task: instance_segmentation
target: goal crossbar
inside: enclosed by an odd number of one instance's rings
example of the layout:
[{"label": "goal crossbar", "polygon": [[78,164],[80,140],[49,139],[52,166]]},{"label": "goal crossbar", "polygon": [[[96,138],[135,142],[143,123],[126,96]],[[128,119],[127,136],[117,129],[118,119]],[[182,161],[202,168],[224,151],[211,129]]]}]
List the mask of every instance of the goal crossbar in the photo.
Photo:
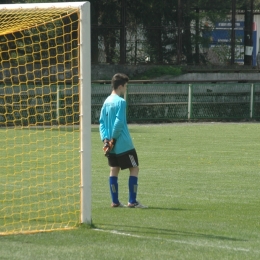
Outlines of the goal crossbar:
[{"label": "goal crossbar", "polygon": [[[18,4],[0,5],[0,15],[3,11],[5,16],[1,16],[0,25],[0,36],[7,33],[11,33],[22,30],[32,27],[36,25],[43,24],[51,20],[52,21],[60,18],[60,15],[64,15],[65,12],[68,15],[79,10],[84,7],[85,2],[73,2],[69,3],[51,3],[29,4]],[[24,19],[20,19],[20,16],[16,18],[14,15],[14,11],[19,9],[24,11],[22,15]],[[26,16],[30,16],[30,21],[26,20]]]},{"label": "goal crossbar", "polygon": [[70,8],[68,7],[75,8],[79,8],[85,5],[88,2],[67,2],[63,3],[37,3],[17,4],[12,4],[0,5],[0,10],[3,9],[17,9],[21,8],[26,9],[37,9],[56,8]]}]

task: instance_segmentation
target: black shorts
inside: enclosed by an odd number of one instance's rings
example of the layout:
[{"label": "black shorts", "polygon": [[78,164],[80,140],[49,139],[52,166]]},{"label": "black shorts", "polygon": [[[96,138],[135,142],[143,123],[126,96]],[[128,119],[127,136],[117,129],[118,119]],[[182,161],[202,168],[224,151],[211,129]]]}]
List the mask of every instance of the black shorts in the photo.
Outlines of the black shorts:
[{"label": "black shorts", "polygon": [[122,171],[123,170],[129,168],[136,167],[140,164],[138,164],[138,159],[137,154],[135,149],[134,149],[122,154],[118,155],[112,154],[109,155],[108,160],[108,165],[111,167],[120,167]]}]

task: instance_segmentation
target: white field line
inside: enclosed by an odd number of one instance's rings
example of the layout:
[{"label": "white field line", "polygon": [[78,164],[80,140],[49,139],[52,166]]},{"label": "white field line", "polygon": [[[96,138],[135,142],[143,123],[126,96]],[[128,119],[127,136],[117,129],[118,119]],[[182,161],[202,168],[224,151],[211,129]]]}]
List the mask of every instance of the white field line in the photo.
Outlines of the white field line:
[{"label": "white field line", "polygon": [[254,252],[259,253],[260,251],[258,250],[252,250],[244,248],[236,247],[225,246],[221,246],[213,244],[203,243],[195,243],[186,241],[171,239],[165,239],[158,237],[151,237],[143,236],[127,233],[114,230],[105,230],[96,228],[92,230],[109,233],[117,235],[127,236],[132,237],[145,239],[160,240],[176,243],[182,244],[186,244],[199,247],[208,247],[224,249],[229,250],[247,252]]}]

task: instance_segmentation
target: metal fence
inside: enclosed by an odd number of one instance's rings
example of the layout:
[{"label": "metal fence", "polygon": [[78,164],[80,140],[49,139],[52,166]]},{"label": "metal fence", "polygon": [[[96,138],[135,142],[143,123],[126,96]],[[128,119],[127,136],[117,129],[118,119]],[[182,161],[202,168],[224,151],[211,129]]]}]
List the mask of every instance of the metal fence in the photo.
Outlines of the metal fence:
[{"label": "metal fence", "polygon": [[[151,122],[166,121],[207,119],[216,120],[231,120],[254,119],[260,119],[260,84],[252,83],[219,83],[215,84],[211,83],[181,84],[129,84],[126,97],[127,103],[127,114],[128,122]],[[92,85],[92,123],[98,123],[99,114],[102,104],[106,97],[110,92],[110,85]]]},{"label": "metal fence", "polygon": [[[240,64],[257,66],[255,61],[256,55],[257,45],[256,28],[253,32],[253,22],[258,20],[259,12],[254,9],[253,1],[242,4],[235,1],[228,1],[219,5],[208,5],[202,1],[201,3],[192,1],[188,4],[183,1],[152,1],[149,5],[142,1],[135,1],[123,0],[121,1],[114,1],[112,5],[100,5],[101,1],[93,1],[92,10],[95,14],[92,18],[91,44],[92,48],[92,63],[97,64],[103,63],[110,64],[171,64],[178,65],[185,64],[191,66],[214,65],[223,66]],[[245,46],[253,46],[253,54],[245,54]]]},{"label": "metal fence", "polygon": [[[161,83],[135,84],[130,82],[125,98],[127,102],[127,118],[129,123],[138,122],[168,122],[184,120],[241,120],[245,119],[250,120],[260,120],[260,83],[201,83],[191,84]],[[0,126],[13,125],[28,125],[79,124],[79,94],[77,85],[55,85],[51,86],[20,86],[16,88],[12,86],[7,87],[0,86]],[[101,108],[104,101],[111,92],[111,88],[110,84],[102,84],[92,83],[91,111],[91,119],[92,123],[98,123]]]}]

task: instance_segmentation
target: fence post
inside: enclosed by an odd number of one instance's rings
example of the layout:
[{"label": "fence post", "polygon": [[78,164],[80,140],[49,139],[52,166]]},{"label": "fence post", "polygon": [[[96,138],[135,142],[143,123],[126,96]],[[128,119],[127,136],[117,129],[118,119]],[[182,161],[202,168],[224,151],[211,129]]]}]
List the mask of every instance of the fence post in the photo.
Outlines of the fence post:
[{"label": "fence post", "polygon": [[193,117],[192,112],[192,96],[193,95],[192,91],[193,93],[192,88],[192,84],[189,84],[188,100],[188,119],[191,119]]},{"label": "fence post", "polygon": [[250,118],[252,119],[254,115],[254,85],[252,82],[251,86],[251,90],[250,101]]}]

